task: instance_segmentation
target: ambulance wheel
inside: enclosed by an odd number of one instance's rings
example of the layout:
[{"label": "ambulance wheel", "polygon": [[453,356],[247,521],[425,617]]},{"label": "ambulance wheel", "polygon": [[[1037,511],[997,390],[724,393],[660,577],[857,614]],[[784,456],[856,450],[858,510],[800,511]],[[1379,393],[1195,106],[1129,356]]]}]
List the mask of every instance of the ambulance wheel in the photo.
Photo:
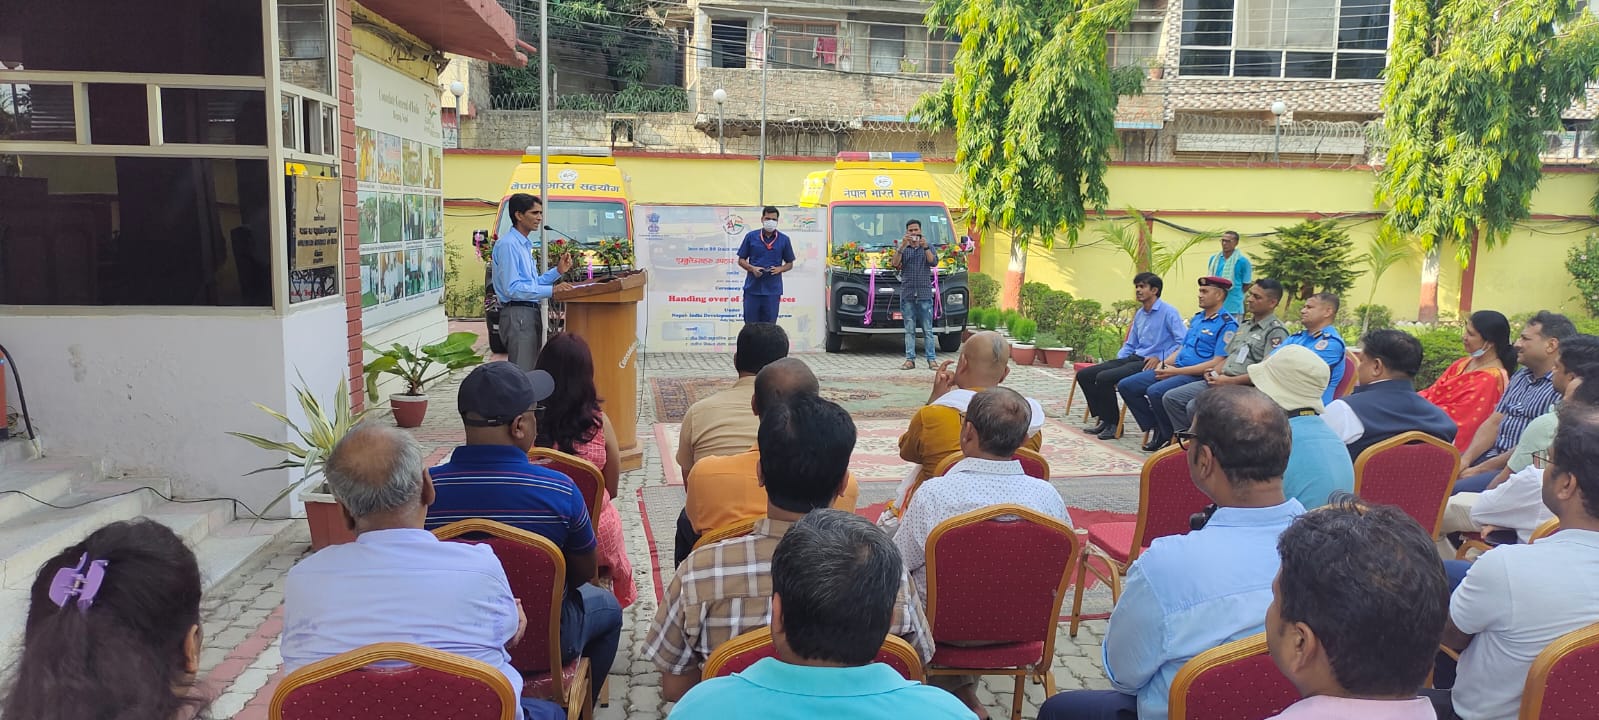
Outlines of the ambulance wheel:
[{"label": "ambulance wheel", "polygon": [[829,331],[826,335],[825,342],[825,350],[829,353],[837,353],[842,351],[843,337],[841,333]]},{"label": "ambulance wheel", "polygon": [[945,333],[938,336],[939,351],[947,353],[959,351],[961,343],[961,333],[958,332],[954,333]]}]

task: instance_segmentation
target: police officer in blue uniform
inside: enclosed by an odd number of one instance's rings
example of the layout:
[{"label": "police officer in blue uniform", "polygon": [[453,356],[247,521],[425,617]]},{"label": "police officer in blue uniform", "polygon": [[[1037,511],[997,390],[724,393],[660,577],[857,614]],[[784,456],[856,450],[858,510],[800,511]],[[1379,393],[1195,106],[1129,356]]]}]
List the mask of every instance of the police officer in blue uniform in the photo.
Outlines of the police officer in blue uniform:
[{"label": "police officer in blue uniform", "polygon": [[1322,398],[1324,404],[1333,401],[1336,387],[1350,368],[1346,367],[1346,343],[1333,323],[1340,307],[1340,299],[1332,293],[1318,293],[1307,300],[1299,313],[1304,330],[1289,336],[1280,346],[1301,345],[1311,350],[1329,366],[1330,376]]},{"label": "police officer in blue uniform", "polygon": [[1226,347],[1238,329],[1238,321],[1222,307],[1233,285],[1231,280],[1216,276],[1199,278],[1198,302],[1201,309],[1191,320],[1183,344],[1164,359],[1157,368],[1132,375],[1118,383],[1117,388],[1142,430],[1153,431],[1151,439],[1142,448],[1151,453],[1169,443],[1174,434],[1173,423],[1162,402],[1166,393],[1189,383],[1202,381],[1205,373],[1226,362]]}]

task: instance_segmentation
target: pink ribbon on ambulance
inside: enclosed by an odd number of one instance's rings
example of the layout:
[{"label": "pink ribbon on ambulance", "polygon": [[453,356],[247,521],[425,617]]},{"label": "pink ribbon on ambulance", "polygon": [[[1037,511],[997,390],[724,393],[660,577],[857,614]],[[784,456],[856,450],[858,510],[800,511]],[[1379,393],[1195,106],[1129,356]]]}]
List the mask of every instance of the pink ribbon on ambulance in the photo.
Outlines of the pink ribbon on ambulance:
[{"label": "pink ribbon on ambulance", "polygon": [[864,325],[871,325],[874,309],[876,290],[875,282],[876,270],[876,259],[869,259],[870,266],[866,271],[868,278],[868,294],[865,309]]}]

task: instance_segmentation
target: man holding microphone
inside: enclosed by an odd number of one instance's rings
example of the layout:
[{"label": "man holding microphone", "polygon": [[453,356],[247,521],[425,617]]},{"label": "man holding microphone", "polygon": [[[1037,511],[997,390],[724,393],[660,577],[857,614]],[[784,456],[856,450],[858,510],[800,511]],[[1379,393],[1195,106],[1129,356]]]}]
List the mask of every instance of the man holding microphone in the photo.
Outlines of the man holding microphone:
[{"label": "man holding microphone", "polygon": [[936,254],[923,237],[921,222],[915,218],[906,222],[906,232],[891,259],[892,266],[901,273],[901,303],[905,336],[905,349],[906,359],[901,369],[907,370],[915,368],[915,345],[916,329],[919,325],[923,332],[925,355],[929,369],[934,369],[936,357],[936,342],[933,330],[933,275],[938,263]]},{"label": "man holding microphone", "polygon": [[746,233],[738,252],[738,266],[747,272],[743,295],[744,322],[749,323],[763,322],[776,323],[783,290],[781,274],[793,268],[795,257],[789,236],[778,231],[779,212],[776,207],[768,206],[762,209],[762,229]]},{"label": "man holding microphone", "polygon": [[509,361],[525,371],[533,370],[542,344],[541,333],[543,322],[542,301],[550,298],[554,291],[569,289],[568,283],[554,284],[574,264],[570,254],[564,253],[556,259],[556,266],[539,275],[529,234],[538,232],[543,222],[543,203],[539,197],[524,193],[515,193],[507,200],[507,207],[512,226],[495,244],[492,255],[492,279],[496,296],[501,306],[500,332],[506,346]]}]

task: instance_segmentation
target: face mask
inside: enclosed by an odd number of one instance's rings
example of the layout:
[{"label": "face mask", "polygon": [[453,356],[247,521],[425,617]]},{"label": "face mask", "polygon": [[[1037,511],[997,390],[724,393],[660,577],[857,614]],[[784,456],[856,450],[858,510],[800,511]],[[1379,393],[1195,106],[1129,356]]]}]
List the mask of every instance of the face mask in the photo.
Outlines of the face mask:
[{"label": "face mask", "polygon": [[778,227],[778,222],[775,220],[764,220],[762,224],[764,230],[769,232],[776,231]]},{"label": "face mask", "polygon": [[1486,346],[1485,346],[1469,354],[1471,358],[1479,358],[1485,355],[1488,349]]}]

